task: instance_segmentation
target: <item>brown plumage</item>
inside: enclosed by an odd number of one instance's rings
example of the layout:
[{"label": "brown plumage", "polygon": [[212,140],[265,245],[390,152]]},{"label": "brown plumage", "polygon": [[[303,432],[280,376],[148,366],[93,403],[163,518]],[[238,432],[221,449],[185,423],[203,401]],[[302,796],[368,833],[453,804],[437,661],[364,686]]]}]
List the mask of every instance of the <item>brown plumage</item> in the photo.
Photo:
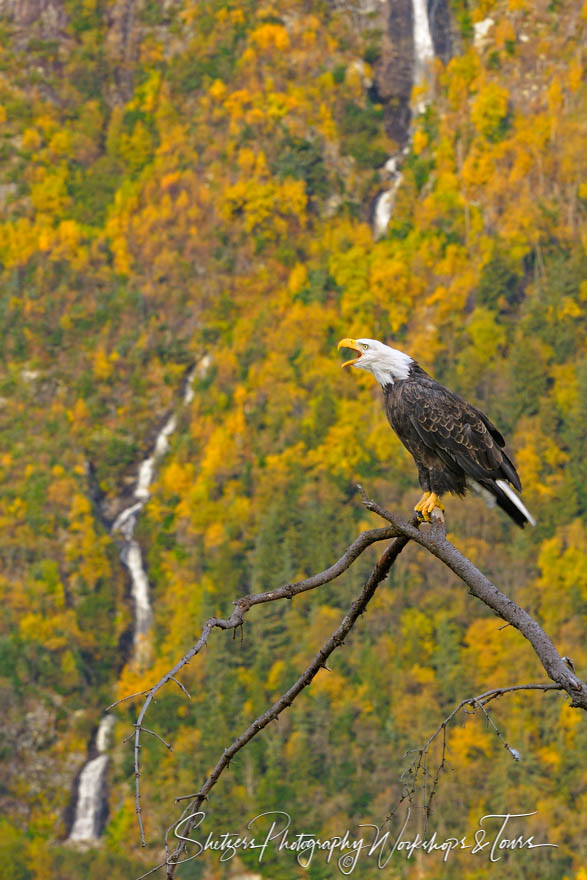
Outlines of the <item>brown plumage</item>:
[{"label": "brown plumage", "polygon": [[510,486],[521,492],[521,483],[513,463],[506,452],[504,438],[485,414],[433,379],[410,357],[375,340],[363,339],[355,340],[343,339],[338,346],[351,348],[359,353],[359,357],[344,364],[370,370],[382,386],[387,417],[391,425],[416,462],[420,484],[425,494],[416,508],[427,518],[434,507],[440,507],[439,496],[447,492],[463,496],[468,489],[478,493],[491,505],[498,504],[520,527],[534,520]]}]

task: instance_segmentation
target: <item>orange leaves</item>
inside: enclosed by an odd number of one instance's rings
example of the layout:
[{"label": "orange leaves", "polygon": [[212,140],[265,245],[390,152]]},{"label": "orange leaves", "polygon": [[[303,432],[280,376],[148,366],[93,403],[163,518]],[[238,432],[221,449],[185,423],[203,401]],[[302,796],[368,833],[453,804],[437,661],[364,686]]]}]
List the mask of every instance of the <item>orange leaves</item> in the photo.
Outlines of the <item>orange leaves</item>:
[{"label": "orange leaves", "polygon": [[576,58],[570,63],[567,80],[568,87],[571,92],[577,92],[580,88],[583,81],[583,66],[579,58]]},{"label": "orange leaves", "polygon": [[508,45],[515,45],[517,38],[516,31],[513,23],[510,18],[501,18],[501,17],[496,23],[493,32],[495,46],[499,49],[508,51],[507,50]]},{"label": "orange leaves", "polygon": [[300,263],[297,263],[290,273],[288,284],[289,293],[294,296],[302,290],[306,284],[308,277],[307,269],[305,265]]},{"label": "orange leaves", "polygon": [[450,764],[455,768],[462,769],[477,765],[480,752],[488,759],[492,754],[494,745],[491,734],[483,729],[481,720],[468,719],[465,725],[451,728],[448,737],[449,746],[448,751]]},{"label": "orange leaves", "polygon": [[222,80],[216,79],[212,84],[209,89],[209,93],[215,101],[219,101],[223,99],[227,92],[227,88],[225,84]]},{"label": "orange leaves", "polygon": [[75,220],[68,219],[61,221],[57,227],[52,227],[46,223],[39,227],[38,240],[38,246],[41,251],[46,251],[52,261],[67,260],[77,270],[81,269],[88,263],[88,255],[87,240],[81,227]]},{"label": "orange leaves", "polygon": [[48,145],[48,150],[51,158],[55,161],[61,158],[67,158],[70,154],[72,146],[72,137],[70,132],[66,130],[58,130],[53,135]]},{"label": "orange leaves", "polygon": [[522,482],[528,489],[528,493],[546,503],[559,497],[564,485],[565,467],[568,462],[568,455],[554,438],[546,435],[538,429],[536,424],[529,421],[521,423],[516,436],[516,444],[518,449],[516,457],[518,469]]},{"label": "orange leaves", "polygon": [[25,150],[35,151],[39,149],[42,143],[42,138],[37,128],[30,127],[24,130],[22,137],[22,145]]},{"label": "orange leaves", "polygon": [[225,418],[223,426],[216,429],[210,438],[201,464],[200,479],[211,479],[214,475],[217,479],[221,474],[232,471],[237,465],[241,456],[241,451],[245,445],[246,433],[246,427],[244,413],[241,407],[236,406],[232,408]]},{"label": "orange leaves", "polygon": [[60,651],[68,647],[72,639],[80,640],[81,636],[73,609],[69,609],[62,612],[49,615],[41,615],[32,613],[26,614],[21,618],[19,627],[22,637],[30,641],[38,642],[50,651]]},{"label": "orange leaves", "polygon": [[[469,671],[473,682],[473,686],[478,692],[513,683],[520,676],[535,674],[540,664],[531,654],[524,654],[525,666],[521,665],[520,652],[521,635],[510,627],[502,628],[498,619],[493,617],[475,619],[468,628],[465,639],[466,646],[461,653],[461,661]],[[516,669],[508,677],[507,670]]]},{"label": "orange leaves", "polygon": [[285,52],[290,47],[290,42],[288,34],[284,26],[268,23],[262,25],[252,32],[250,36],[251,41],[256,45],[258,49],[267,52]]},{"label": "orange leaves", "polygon": [[338,408],[338,417],[336,423],[330,427],[320,446],[316,449],[309,452],[306,459],[309,465],[336,475],[345,479],[351,480],[359,476],[362,467],[370,461],[371,451],[366,441],[366,435],[370,428],[370,420],[366,415],[363,400],[357,400],[342,400]]},{"label": "orange leaves", "polygon": [[[573,593],[577,594],[583,602],[587,600],[587,534],[581,521],[577,519],[566,527],[560,527],[555,535],[542,543],[538,562],[541,570],[541,575],[536,585],[540,598],[541,611],[550,628],[557,627],[573,615]],[[578,658],[574,659],[578,664],[584,662]]]},{"label": "orange leaves", "polygon": [[561,82],[558,76],[555,76],[548,87],[547,96],[548,109],[550,114],[555,117],[559,115],[563,106],[563,94]]},{"label": "orange leaves", "polygon": [[228,113],[230,118],[235,121],[241,120],[244,116],[246,107],[252,103],[253,95],[246,89],[239,89],[230,93],[223,103],[224,107]]},{"label": "orange leaves", "polygon": [[273,664],[269,672],[265,686],[266,690],[271,693],[279,690],[282,686],[284,682],[287,669],[285,662],[279,658]]},{"label": "orange leaves", "polygon": [[427,145],[428,141],[428,138],[425,132],[421,129],[417,129],[414,133],[412,144],[413,151],[416,156],[420,155]]},{"label": "orange leaves", "polygon": [[303,182],[287,178],[282,182],[271,180],[265,182],[240,180],[226,189],[222,211],[227,222],[242,214],[244,231],[248,233],[261,232],[271,241],[285,234],[288,229],[288,220],[294,220],[302,226],[305,222],[306,194]]},{"label": "orange leaves", "polygon": [[109,379],[113,372],[115,363],[118,359],[118,355],[117,352],[112,352],[109,356],[102,346],[98,346],[95,351],[94,356],[94,374],[96,378],[103,381]]},{"label": "orange leaves", "polygon": [[10,268],[25,264],[38,249],[40,242],[40,228],[25,217],[21,217],[11,223],[6,223],[0,226],[0,252],[4,264]]},{"label": "orange leaves", "polygon": [[192,484],[194,479],[194,467],[193,463],[182,465],[174,459],[162,466],[159,481],[165,492],[171,494],[184,495]]},{"label": "orange leaves", "polygon": [[476,52],[470,51],[463,55],[456,55],[447,66],[445,75],[448,89],[448,99],[453,110],[457,111],[465,108],[469,93],[481,70],[480,60]]},{"label": "orange leaves", "polygon": [[413,306],[417,283],[411,274],[409,267],[399,255],[388,255],[381,249],[374,249],[369,279],[369,288],[373,305],[377,304],[381,314],[385,318],[386,332],[396,333],[408,322]]},{"label": "orange leaves", "polygon": [[49,503],[62,511],[68,509],[72,493],[75,489],[75,483],[71,476],[63,474],[54,468],[53,471],[53,479],[49,486],[47,497]]},{"label": "orange leaves", "polygon": [[[39,97],[20,123],[18,149],[28,162],[12,218],[0,228],[0,246],[8,304],[19,308],[13,336],[23,326],[17,362],[37,358],[51,370],[25,398],[40,398],[31,420],[41,426],[51,462],[64,460],[63,471],[50,471],[42,503],[59,512],[47,527],[65,574],[75,603],[82,596],[114,604],[115,549],[96,521],[82,475],[69,468],[95,436],[94,464],[109,454],[113,476],[98,478],[111,489],[131,479],[144,437],[174,399],[186,363],[206,359],[207,367],[196,374],[194,402],[179,415],[177,433],[141,519],[158,627],[156,668],[147,674],[125,672],[129,691],[163,673],[178,652],[177,633],[192,633],[212,604],[223,614],[235,593],[255,582],[258,524],[268,512],[277,556],[268,558],[266,578],[295,575],[303,561],[320,568],[328,531],[333,547],[342,546],[364,517],[349,499],[352,480],[366,479],[384,499],[416,499],[412,461],[386,423],[378,388],[368,374],[340,370],[335,341],[344,335],[380,337],[451,376],[452,384],[488,382],[498,417],[518,426],[514,440],[530,508],[559,504],[571,455],[555,422],[578,416],[580,383],[565,332],[580,318],[571,283],[535,317],[532,311],[548,293],[527,288],[550,250],[536,245],[571,242],[579,229],[581,64],[569,30],[567,58],[556,65],[538,55],[556,37],[544,30],[541,46],[514,42],[535,24],[529,2],[526,19],[505,14],[495,22],[488,51],[457,54],[437,76],[434,105],[418,121],[387,237],[374,244],[368,206],[383,182],[376,168],[349,161],[344,105],[354,96],[359,129],[368,116],[376,144],[388,149],[383,123],[364,93],[373,72],[360,58],[365,49],[365,32],[347,25],[345,4],[333,4],[326,27],[319,7],[297,2],[268,8],[197,4],[178,14],[178,29],[165,47],[165,77],[155,47],[143,54],[134,95],[124,104],[77,98],[72,87],[63,106],[45,107]],[[390,705],[389,732],[405,738],[429,727],[431,705],[472,684],[503,683],[504,668],[519,668],[519,643],[495,621],[473,621],[463,650],[461,637],[471,621],[448,590],[440,596],[433,569],[409,560],[373,621],[374,659],[317,679],[316,693],[342,713],[356,709],[378,724]],[[580,533],[555,530],[541,547],[541,574],[531,596],[574,648],[580,639],[573,601],[583,586],[574,581]],[[553,386],[537,402],[547,413],[519,421],[507,335],[531,313],[521,332],[548,338],[549,354],[527,349]],[[18,486],[2,503],[2,524],[26,550],[39,537],[27,520],[34,506]],[[288,677],[278,655],[240,677],[247,691],[264,683],[272,694]],[[512,283],[478,286],[488,259],[503,246],[506,262],[520,269]],[[472,768],[487,758],[486,742],[461,731],[453,742],[460,766]],[[62,675],[76,675],[62,635],[69,620],[56,618],[42,633],[63,652]],[[314,618],[311,639],[324,638],[340,614],[329,605]],[[525,544],[508,543],[517,579],[535,557]],[[468,545],[486,562],[492,543],[472,521]],[[202,656],[189,674],[211,680],[217,669]],[[102,612],[114,631],[127,622],[130,611]],[[441,608],[455,635],[443,635],[430,608]],[[7,468],[17,472],[23,455],[17,438]],[[43,350],[36,321],[53,329]],[[300,737],[292,733],[289,755],[301,756]],[[475,21],[491,7],[485,1],[470,8]],[[20,612],[31,613],[15,589],[11,598]],[[84,174],[95,165],[97,197]],[[556,760],[545,750],[540,759],[555,772]],[[284,523],[275,527],[272,510],[283,511]],[[38,621],[24,618],[27,639]],[[503,372],[488,371],[504,354]],[[438,670],[447,662],[449,687]]]}]

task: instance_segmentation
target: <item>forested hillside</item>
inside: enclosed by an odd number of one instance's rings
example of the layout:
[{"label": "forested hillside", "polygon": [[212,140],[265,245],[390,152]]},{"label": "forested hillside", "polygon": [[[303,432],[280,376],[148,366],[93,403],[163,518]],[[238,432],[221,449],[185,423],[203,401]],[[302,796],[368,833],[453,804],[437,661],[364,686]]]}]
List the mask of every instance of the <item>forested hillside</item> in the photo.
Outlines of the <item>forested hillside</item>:
[{"label": "forested hillside", "polygon": [[[437,58],[413,97],[424,110],[413,117],[389,228],[377,241],[370,226],[373,201],[386,185],[384,162],[403,148],[387,133],[377,76],[386,37],[369,3],[230,0],[69,0],[0,3],[0,337],[1,698],[0,879],[134,878],[160,861],[162,836],[177,816],[174,797],[196,791],[222,750],[294,680],[343,616],[377,556],[372,548],[339,580],[287,603],[253,608],[242,635],[214,631],[208,648],[181,673],[192,700],[170,685],[151,709],[147,724],[174,746],[170,754],[155,737],[142,738],[143,809],[149,847],[142,850],[136,824],[131,744],[123,742],[136,718],[139,702],[118,706],[108,773],[108,816],[102,836],[90,849],[67,843],[78,777],[105,706],[155,683],[192,644],[209,615],[229,616],[239,595],[278,586],[328,567],[361,530],[381,524],[361,506],[354,484],[407,519],[420,494],[414,463],[387,425],[379,388],[370,375],[341,370],[335,343],[344,337],[375,337],[414,356],[425,369],[485,411],[506,436],[537,528],[521,530],[476,498],[445,500],[450,539],[506,593],[534,615],[583,678],[587,675],[585,616],[587,593],[585,425],[585,130],[584,35],[587,5],[570,0],[452,0],[452,58]],[[241,753],[209,798],[206,831],[238,830],[264,810],[287,810],[296,828],[326,838],[362,823],[382,824],[399,797],[406,750],[421,746],[459,701],[494,687],[546,680],[544,671],[521,634],[491,615],[439,562],[410,544],[347,641],[294,705]],[[483,814],[536,812],[522,830],[559,847],[511,853],[507,865],[464,854],[393,857],[388,876],[430,878],[535,877],[539,880],[585,880],[586,742],[584,718],[561,693],[512,693],[492,705],[492,718],[523,759],[517,763],[479,713],[459,716],[447,733],[449,770],[441,778],[430,825],[442,839],[469,834]],[[133,609],[118,539],[109,529],[169,413],[179,417],[136,529],[150,585],[154,623],[139,663],[131,652]],[[303,872],[293,854],[270,851],[260,865],[253,851],[221,865],[218,853],[188,863],[177,876],[219,878],[237,870],[271,880],[339,875],[320,853]],[[373,859],[363,861],[354,875],[374,879],[382,874]],[[194,366],[193,400],[182,403],[187,373]],[[490,19],[476,41],[475,24]]]}]

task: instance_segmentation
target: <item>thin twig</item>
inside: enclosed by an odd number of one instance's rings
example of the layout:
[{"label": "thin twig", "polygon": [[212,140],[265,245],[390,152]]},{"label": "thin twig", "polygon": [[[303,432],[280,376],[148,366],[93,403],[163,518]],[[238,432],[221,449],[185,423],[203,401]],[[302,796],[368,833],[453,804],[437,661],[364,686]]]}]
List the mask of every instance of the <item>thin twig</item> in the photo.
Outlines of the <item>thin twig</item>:
[{"label": "thin twig", "polygon": [[143,696],[149,693],[151,689],[145,689],[147,690],[140,691],[124,697],[116,701],[104,709],[104,712],[107,712],[111,710],[122,703],[129,701],[136,698],[136,697]]},{"label": "thin twig", "polygon": [[173,751],[173,747],[157,733],[154,731],[143,726],[139,727],[140,726],[136,725],[132,725],[137,729],[152,735],[164,744],[169,751]]},{"label": "thin twig", "polygon": [[475,701],[473,705],[479,707],[484,714],[487,721],[493,729],[498,737],[502,742],[505,748],[516,761],[521,761],[521,756],[519,751],[517,750],[509,746],[509,745],[486,709],[483,703]]},{"label": "thin twig", "polygon": [[141,875],[135,880],[143,880],[147,877],[159,870],[166,865],[166,862],[162,862],[145,873]]},{"label": "thin twig", "polygon": [[191,700],[191,695],[185,687],[179,680],[172,676],[171,676],[170,680],[174,681],[178,686],[185,694],[187,698]]}]

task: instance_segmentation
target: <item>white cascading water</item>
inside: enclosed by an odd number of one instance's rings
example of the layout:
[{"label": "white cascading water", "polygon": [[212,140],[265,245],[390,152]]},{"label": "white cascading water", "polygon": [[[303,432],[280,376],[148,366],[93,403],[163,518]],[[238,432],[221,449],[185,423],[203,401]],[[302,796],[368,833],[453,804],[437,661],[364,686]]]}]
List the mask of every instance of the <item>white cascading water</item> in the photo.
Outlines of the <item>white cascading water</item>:
[{"label": "white cascading water", "polygon": [[[434,58],[434,47],[430,29],[428,11],[427,0],[412,0],[413,22],[414,70],[413,81],[414,85],[422,87],[426,81],[431,63]],[[398,158],[391,156],[386,164],[385,169],[391,180],[389,188],[380,193],[375,202],[373,216],[373,232],[375,240],[382,238],[385,234],[391,218],[397,191],[402,181],[402,176],[398,169]],[[424,112],[428,103],[428,98],[425,93],[418,98],[414,107],[414,113],[419,114]]]},{"label": "white cascading water", "polygon": [[[123,538],[123,546],[121,552],[121,559],[129,571],[131,579],[131,591],[134,607],[133,659],[138,662],[144,659],[145,637],[151,629],[152,615],[148,578],[144,568],[140,546],[134,538],[134,534],[139,514],[150,496],[150,486],[154,477],[157,463],[165,455],[169,448],[169,438],[178,425],[176,415],[172,414],[167,420],[157,436],[153,451],[139,466],[137,481],[133,494],[135,501],[121,512],[112,525],[111,533],[120,533]],[[188,374],[183,400],[185,406],[193,400],[192,382],[195,373],[195,369]]]},{"label": "white cascading water", "polygon": [[373,228],[374,239],[378,240],[384,236],[390,221],[392,215],[397,191],[402,181],[403,177],[401,173],[397,172],[392,179],[391,185],[389,189],[382,192],[378,197],[375,203],[374,211]]},{"label": "white cascading water", "polygon": [[95,747],[98,754],[84,766],[79,778],[77,802],[74,822],[69,835],[69,841],[88,841],[95,840],[99,837],[104,816],[104,794],[108,757],[105,753],[109,745],[110,736],[115,720],[113,716],[105,716],[101,721],[96,736]]},{"label": "white cascading water", "polygon": [[430,64],[434,58],[434,48],[429,23],[427,0],[412,0],[413,16],[413,33],[415,64],[414,77],[414,82],[417,86],[425,80]]},{"label": "white cascading water", "polygon": [[[147,656],[146,640],[152,624],[152,611],[150,599],[148,578],[143,565],[141,549],[134,536],[138,515],[147,502],[158,462],[169,449],[169,438],[177,426],[176,415],[171,415],[157,436],[152,454],[140,464],[132,504],[121,512],[112,525],[111,534],[120,533],[124,539],[120,558],[129,571],[131,579],[131,591],[134,609],[133,648],[131,659],[138,663],[144,662]],[[98,754],[85,765],[80,775],[74,820],[68,840],[73,841],[92,841],[98,839],[105,812],[105,787],[108,759],[107,751],[114,722],[114,716],[105,716],[100,723],[96,736],[95,746]],[[194,395],[192,385],[195,369],[188,374],[183,400],[184,405],[190,404]]]},{"label": "white cascading water", "polygon": [[120,558],[129,571],[131,580],[131,592],[134,608],[133,651],[133,660],[140,662],[146,660],[146,644],[145,639],[152,626],[152,614],[148,578],[144,567],[140,545],[134,538],[134,533],[140,512],[150,497],[150,486],[153,480],[157,463],[169,448],[169,438],[177,426],[176,415],[171,415],[157,436],[152,454],[140,463],[136,485],[133,494],[135,501],[119,514],[112,526],[111,534],[119,533],[124,538]]}]

